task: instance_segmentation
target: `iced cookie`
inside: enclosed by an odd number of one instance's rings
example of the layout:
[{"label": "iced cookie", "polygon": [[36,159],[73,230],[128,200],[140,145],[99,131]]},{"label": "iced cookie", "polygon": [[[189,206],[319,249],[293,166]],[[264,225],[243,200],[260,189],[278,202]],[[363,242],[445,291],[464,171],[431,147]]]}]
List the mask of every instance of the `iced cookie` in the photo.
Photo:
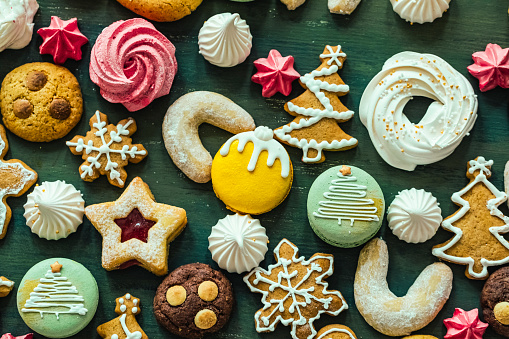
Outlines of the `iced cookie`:
[{"label": "iced cookie", "polygon": [[343,131],[338,124],[349,120],[353,117],[354,112],[345,107],[338,97],[349,94],[349,88],[337,73],[343,66],[346,56],[340,45],[334,46],[327,45],[320,57],[320,66],[315,70],[300,77],[300,83],[306,91],[296,98],[286,103],[284,107],[285,111],[295,117],[293,121],[274,130],[275,137],[288,145],[302,149],[303,153],[302,161],[308,163],[318,163],[326,160],[322,150],[335,151],[347,150],[357,146],[358,141]]},{"label": "iced cookie", "polygon": [[157,275],[163,275],[167,273],[168,267],[168,261],[169,243],[180,234],[187,224],[186,212],[181,208],[155,202],[154,198],[147,184],[140,178],[136,177],[116,201],[90,205],[85,208],[85,213],[87,217],[103,237],[102,254],[102,266],[107,270],[123,269],[135,265],[139,265]]},{"label": "iced cookie", "polygon": [[422,243],[432,238],[436,233],[442,221],[441,210],[436,198],[430,193],[422,189],[418,190],[414,188],[400,191],[391,204],[388,209],[387,218],[389,227],[398,238],[408,243]]},{"label": "iced cookie", "polygon": [[442,17],[443,13],[446,12],[449,7],[450,0],[390,0],[394,11],[403,19],[412,24],[415,23],[424,24],[422,23],[432,22],[436,19]]},{"label": "iced cookie", "polygon": [[176,21],[190,14],[201,4],[202,0],[117,0],[121,5],[138,14],[150,20],[162,22]]},{"label": "iced cookie", "polygon": [[65,21],[56,16],[51,16],[51,23],[49,27],[40,28],[37,32],[43,40],[43,42],[40,46],[40,54],[51,54],[55,63],[58,64],[62,64],[69,58],[76,60],[81,60],[82,56],[81,47],[88,42],[88,39],[79,31],[77,23],[77,18],[73,18]]},{"label": "iced cookie", "polygon": [[47,142],[64,137],[78,123],[82,116],[83,104],[81,91],[78,81],[70,71],[63,67],[48,63],[35,62],[20,66],[12,71],[4,78],[0,92],[0,107],[3,117],[3,121],[6,128],[23,139],[34,142]]},{"label": "iced cookie", "polygon": [[3,276],[0,276],[0,297],[5,297],[11,292],[14,287],[14,282],[10,280]]},{"label": "iced cookie", "polygon": [[234,296],[231,283],[221,272],[214,270],[209,265],[198,263],[193,263],[181,266],[169,274],[158,287],[154,300],[154,312],[157,321],[169,331],[181,337],[195,339],[217,332],[225,325],[229,318],[234,304]]},{"label": "iced cookie", "polygon": [[353,166],[340,165],[329,169],[322,173],[314,182],[309,191],[307,203],[308,218],[313,231],[324,241],[334,246],[347,248],[361,245],[373,237],[378,231],[382,223],[385,210],[385,203],[383,193],[375,179],[363,170]]},{"label": "iced cookie", "polygon": [[323,314],[336,315],[349,307],[340,292],[336,290],[329,290],[325,279],[332,275],[334,257],[328,254],[316,253],[308,260],[299,255],[297,247],[287,239],[283,239],[274,250],[274,255],[277,262],[269,266],[267,270],[260,267],[254,269],[244,277],[244,281],[252,292],[262,294],[263,308],[257,311],[254,317],[257,333],[273,332],[280,321],[285,326],[291,326],[290,334],[293,339],[307,339],[314,338],[317,333],[312,323]]},{"label": "iced cookie", "polygon": [[169,107],[164,118],[162,129],[163,137],[166,148],[175,165],[180,169],[192,180],[199,183],[205,183],[211,180],[212,155],[203,147],[199,137],[198,128],[203,123],[207,123],[235,134],[255,130],[255,124],[250,114],[229,99],[217,93],[204,91],[197,91],[183,95]]},{"label": "iced cookie", "polygon": [[491,168],[494,162],[481,156],[468,162],[466,175],[470,181],[468,185],[458,192],[453,193],[451,200],[461,208],[450,216],[443,220],[442,227],[449,232],[454,234],[453,238],[443,243],[433,247],[432,253],[439,258],[451,262],[467,266],[465,270],[466,276],[471,279],[485,279],[489,276],[488,267],[502,265],[509,262],[509,242],[502,236],[509,231],[509,219],[497,208],[508,199],[506,193],[500,191],[488,180],[491,176]]},{"label": "iced cookie", "polygon": [[221,13],[213,16],[205,22],[199,32],[198,38],[199,52],[204,58],[212,64],[221,67],[232,67],[244,62],[251,52],[252,42],[252,37],[249,26],[245,20],[241,19],[239,13]]},{"label": "iced cookie", "polygon": [[106,175],[110,184],[123,188],[128,174],[124,168],[130,163],[137,163],[144,159],[147,155],[147,150],[140,144],[133,144],[130,136],[136,132],[137,128],[136,121],[132,118],[121,120],[116,126],[112,124],[108,124],[108,119],[106,115],[97,110],[89,122],[91,130],[84,136],[77,135],[72,140],[65,142],[73,154],[80,155],[84,161],[79,168],[80,177],[85,181],[93,181],[101,175]]},{"label": "iced cookie", "polygon": [[502,88],[509,88],[509,48],[502,49],[499,45],[488,43],[484,51],[475,52],[472,56],[473,62],[475,63],[467,67],[469,73],[479,80],[479,89],[483,92],[493,89],[499,86]]},{"label": "iced cookie", "polygon": [[27,203],[23,206],[25,210],[26,225],[30,227],[33,233],[37,234],[40,238],[44,238],[48,240],[57,240],[64,238],[75,232],[83,220],[84,210],[84,201],[81,193],[72,185],[59,180],[54,182],[45,182],[35,187],[34,191],[27,196]]},{"label": "iced cookie", "polygon": [[478,309],[473,309],[469,311],[465,311],[460,308],[456,308],[452,318],[448,318],[443,321],[447,329],[447,333],[444,337],[444,339],[482,339],[483,335],[487,328],[489,324],[481,322],[478,316]]},{"label": "iced cookie", "polygon": [[30,42],[32,38],[34,25],[33,20],[39,6],[36,0],[19,0],[15,1],[0,1],[0,26],[2,29],[0,32],[0,53],[6,49],[21,49],[27,46]]},{"label": "iced cookie", "polygon": [[265,228],[261,225],[258,219],[254,219],[248,215],[234,214],[236,215],[228,215],[224,218],[219,220],[217,224],[212,227],[211,233],[208,238],[209,244],[208,248],[212,255],[212,259],[218,263],[219,267],[226,270],[230,273],[243,273],[259,266],[260,262],[264,260],[267,249],[268,239]]},{"label": "iced cookie", "polygon": [[505,337],[509,337],[509,267],[502,267],[492,274],[485,283],[481,293],[481,305],[484,319],[496,332]]},{"label": "iced cookie", "polygon": [[4,127],[0,125],[0,208],[0,239],[4,238],[7,232],[7,228],[9,224],[12,214],[10,207],[7,205],[6,200],[9,197],[18,197],[25,193],[37,180],[38,176],[36,172],[29,167],[22,161],[13,159],[9,160],[3,160],[8,150],[8,143]]},{"label": "iced cookie", "polygon": [[351,329],[346,326],[342,325],[335,324],[326,326],[319,330],[316,335],[315,339],[358,339],[354,333]]},{"label": "iced cookie", "polygon": [[137,298],[128,293],[123,296],[116,299],[116,305],[115,312],[120,316],[112,320],[99,326],[97,329],[98,334],[103,338],[114,339],[149,339],[136,320],[135,316],[141,312],[140,303],[140,299]]},{"label": "iced cookie", "polygon": [[246,132],[238,134],[229,139],[220,149],[213,160],[211,174],[213,188],[217,197],[225,203],[227,208],[235,212],[246,214],[260,214],[270,211],[280,204],[288,195],[292,185],[293,177],[293,168],[288,154],[283,146],[273,138],[273,130],[260,125],[254,132]]},{"label": "iced cookie", "polygon": [[407,335],[422,328],[431,322],[437,315],[448,299],[452,288],[453,274],[451,269],[443,263],[435,263],[428,266],[423,270],[409,289],[406,295],[402,297],[398,297],[390,290],[386,279],[388,270],[389,260],[387,245],[383,240],[377,238],[370,241],[360,252],[354,284],[354,295],[357,308],[368,324],[378,331],[389,336],[400,336]]},{"label": "iced cookie", "polygon": [[95,279],[89,271],[81,264],[67,258],[51,258],[40,262],[31,268],[25,275],[20,283],[17,295],[17,304],[19,313],[23,320],[33,331],[50,338],[67,338],[75,335],[88,325],[95,313],[98,305],[99,293]]}]

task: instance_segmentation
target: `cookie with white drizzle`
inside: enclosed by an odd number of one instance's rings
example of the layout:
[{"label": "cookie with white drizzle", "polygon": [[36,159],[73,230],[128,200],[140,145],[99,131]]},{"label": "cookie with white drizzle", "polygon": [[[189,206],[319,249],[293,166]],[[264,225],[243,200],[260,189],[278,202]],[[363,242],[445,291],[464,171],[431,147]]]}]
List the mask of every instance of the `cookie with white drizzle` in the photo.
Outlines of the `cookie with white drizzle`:
[{"label": "cookie with white drizzle", "polygon": [[80,176],[85,181],[93,181],[101,175],[106,175],[110,184],[123,188],[127,177],[127,174],[124,168],[129,162],[137,163],[144,159],[147,155],[147,150],[140,144],[132,144],[132,139],[129,137],[136,132],[137,128],[136,121],[132,118],[121,120],[116,126],[112,124],[108,124],[108,120],[106,115],[97,110],[90,120],[90,124],[91,130],[84,136],[77,135],[71,140],[65,143],[73,154],[82,156],[83,162],[79,169]]},{"label": "cookie with white drizzle", "polygon": [[385,210],[385,202],[382,190],[373,177],[361,169],[353,166],[340,165],[329,169],[322,173],[314,182],[309,191],[307,203],[308,218],[312,229],[323,241],[338,247],[348,248],[361,245],[373,237],[381,227]]},{"label": "cookie with white drizzle", "polygon": [[357,339],[355,333],[348,327],[343,325],[335,324],[331,324],[333,325],[328,325],[320,329],[316,335],[316,339]]},{"label": "cookie with white drizzle", "polygon": [[65,258],[51,258],[40,262],[32,267],[25,275],[19,285],[17,296],[17,305],[19,313],[24,322],[35,332],[50,338],[65,338],[74,336],[88,325],[94,316],[98,305],[99,293],[96,281],[88,269],[79,263]]},{"label": "cookie with white drizzle", "polygon": [[349,86],[345,84],[337,72],[341,69],[346,58],[346,54],[342,52],[340,45],[334,46],[327,45],[320,57],[321,65],[315,70],[300,77],[300,84],[307,90],[298,97],[286,103],[284,109],[296,118],[288,124],[274,130],[275,137],[281,141],[291,146],[301,148],[303,152],[302,161],[308,163],[317,163],[326,160],[322,150],[337,151],[347,150],[357,146],[359,141],[346,133],[337,124],[349,120],[353,117],[354,112],[344,106],[338,97],[349,93]]},{"label": "cookie with white drizzle", "polygon": [[3,276],[0,276],[0,297],[5,297],[11,292],[14,287],[14,282],[10,280]]},{"label": "cookie with white drizzle", "polygon": [[148,336],[144,332],[136,320],[135,316],[141,313],[140,303],[140,299],[137,298],[128,293],[123,296],[116,299],[116,306],[115,311],[119,316],[112,320],[99,326],[97,329],[98,334],[103,338],[118,339],[148,339]]}]

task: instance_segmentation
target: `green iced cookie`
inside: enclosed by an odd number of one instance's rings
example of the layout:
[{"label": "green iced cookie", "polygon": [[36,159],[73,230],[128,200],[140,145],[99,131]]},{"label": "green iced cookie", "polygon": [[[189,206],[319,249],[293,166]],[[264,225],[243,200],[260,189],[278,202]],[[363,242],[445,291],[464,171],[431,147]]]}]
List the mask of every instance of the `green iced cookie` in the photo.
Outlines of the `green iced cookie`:
[{"label": "green iced cookie", "polygon": [[83,329],[92,319],[97,309],[99,293],[96,281],[90,272],[81,264],[72,260],[64,258],[51,258],[40,262],[31,268],[24,276],[19,286],[17,297],[17,304],[19,313],[24,321],[33,331],[50,338],[66,338],[74,335]]},{"label": "green iced cookie", "polygon": [[375,235],[381,226],[385,210],[385,204],[383,193],[374,178],[364,171],[356,167],[343,165],[331,168],[322,173],[314,182],[311,187],[308,196],[307,207],[308,219],[313,230],[321,239],[330,244],[338,247],[349,248],[358,246],[365,243]]}]

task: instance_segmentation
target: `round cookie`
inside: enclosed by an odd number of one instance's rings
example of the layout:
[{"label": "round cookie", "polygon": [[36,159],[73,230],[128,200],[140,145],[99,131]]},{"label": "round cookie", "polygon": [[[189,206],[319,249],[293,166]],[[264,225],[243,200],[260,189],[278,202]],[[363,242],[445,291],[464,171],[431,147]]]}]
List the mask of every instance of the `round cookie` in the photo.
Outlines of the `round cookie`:
[{"label": "round cookie", "polygon": [[494,272],[485,283],[481,293],[481,305],[484,319],[496,332],[505,337],[509,337],[509,267],[503,267]]},{"label": "round cookie", "polygon": [[179,267],[168,275],[158,288],[154,300],[154,311],[157,321],[172,333],[185,338],[201,338],[205,335],[217,332],[223,327],[228,320],[234,304],[234,298],[231,283],[222,273],[213,269],[208,265],[200,263],[193,263]]},{"label": "round cookie", "polygon": [[340,165],[329,169],[322,173],[313,183],[308,194],[307,209],[309,222],[314,232],[324,241],[337,247],[350,248],[363,244],[374,236],[381,226],[385,209],[385,203],[383,193],[380,187],[373,177],[361,169],[353,166]]},{"label": "round cookie", "polygon": [[201,4],[202,0],[117,0],[120,4],[139,15],[151,20],[161,22],[169,22],[178,20],[190,14]]},{"label": "round cookie", "polygon": [[315,337],[317,339],[357,339],[355,333],[348,327],[343,325],[337,324],[331,324],[333,325],[328,325],[320,329],[317,333]]},{"label": "round cookie", "polygon": [[438,339],[437,337],[430,335],[423,335],[417,334],[419,335],[415,335],[407,336],[401,339]]},{"label": "round cookie", "polygon": [[3,81],[0,93],[0,107],[5,127],[23,139],[34,142],[47,142],[64,137],[80,120],[83,109],[83,101],[79,83],[72,73],[64,67],[48,63],[35,62],[23,65],[10,72]]},{"label": "round cookie", "polygon": [[[65,258],[51,258],[42,261],[32,267],[25,275],[20,283],[17,295],[17,305],[19,313],[26,325],[39,334],[51,338],[66,338],[75,335],[88,325],[94,316],[98,305],[99,293],[96,281],[88,269],[79,263]],[[43,305],[54,302],[59,306],[42,307]],[[49,299],[50,294],[53,299]]]},{"label": "round cookie", "polygon": [[278,206],[289,194],[293,180],[293,168],[288,154],[283,146],[273,138],[273,131],[267,127],[259,126],[254,131],[241,133],[234,136],[227,141],[216,154],[212,163],[211,173],[212,185],[217,197],[225,203],[227,208],[235,212],[243,214],[260,214],[268,212]]}]

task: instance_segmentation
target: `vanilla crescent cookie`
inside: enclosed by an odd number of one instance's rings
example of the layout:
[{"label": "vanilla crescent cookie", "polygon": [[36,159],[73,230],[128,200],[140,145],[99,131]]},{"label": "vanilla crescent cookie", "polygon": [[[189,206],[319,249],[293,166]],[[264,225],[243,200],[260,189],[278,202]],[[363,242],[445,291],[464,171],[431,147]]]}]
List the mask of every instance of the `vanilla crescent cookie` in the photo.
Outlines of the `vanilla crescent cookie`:
[{"label": "vanilla crescent cookie", "polygon": [[449,4],[451,0],[390,0],[394,10],[400,17],[408,22],[421,24],[434,21],[436,19],[442,17],[443,13],[449,8]]},{"label": "vanilla crescent cookie", "polygon": [[183,95],[169,107],[163,121],[162,130],[164,142],[167,150],[175,165],[180,169],[192,180],[199,183],[207,183],[211,178],[212,155],[203,147],[197,130],[202,123],[208,123],[235,134],[255,130],[255,123],[250,114],[226,97],[213,92],[197,91]]},{"label": "vanilla crescent cookie", "polygon": [[377,238],[370,241],[360,252],[354,284],[354,295],[357,308],[368,324],[378,331],[389,336],[399,336],[408,335],[412,332],[421,329],[433,320],[448,299],[452,288],[453,273],[451,269],[443,263],[435,263],[428,266],[424,269],[409,289],[406,295],[402,297],[398,297],[391,292],[386,279],[388,270],[389,260],[387,245],[383,240]]},{"label": "vanilla crescent cookie", "polygon": [[70,234],[76,232],[78,226],[82,223],[84,212],[84,202],[81,192],[77,190],[74,186],[59,180],[54,182],[44,182],[39,186],[35,187],[34,191],[27,196],[27,202],[24,206],[25,211],[26,225],[30,227],[33,233],[37,234],[40,238],[44,238],[50,240],[58,240],[66,237]]},{"label": "vanilla crescent cookie", "polygon": [[399,192],[389,207],[387,217],[389,227],[398,238],[409,243],[422,243],[432,238],[436,233],[442,221],[441,210],[436,198],[432,194],[421,189],[412,188]]},{"label": "vanilla crescent cookie", "polygon": [[[362,95],[359,111],[361,121],[367,129],[374,146],[381,157],[391,166],[412,172],[417,165],[424,165],[436,162],[445,158],[451,154],[473,127],[477,117],[477,98],[471,85],[466,78],[445,61],[437,56],[406,51],[397,54],[387,60],[382,69],[370,82]],[[406,103],[416,96],[423,96],[435,100],[429,107],[419,123],[415,124],[408,119],[403,111]]]}]

